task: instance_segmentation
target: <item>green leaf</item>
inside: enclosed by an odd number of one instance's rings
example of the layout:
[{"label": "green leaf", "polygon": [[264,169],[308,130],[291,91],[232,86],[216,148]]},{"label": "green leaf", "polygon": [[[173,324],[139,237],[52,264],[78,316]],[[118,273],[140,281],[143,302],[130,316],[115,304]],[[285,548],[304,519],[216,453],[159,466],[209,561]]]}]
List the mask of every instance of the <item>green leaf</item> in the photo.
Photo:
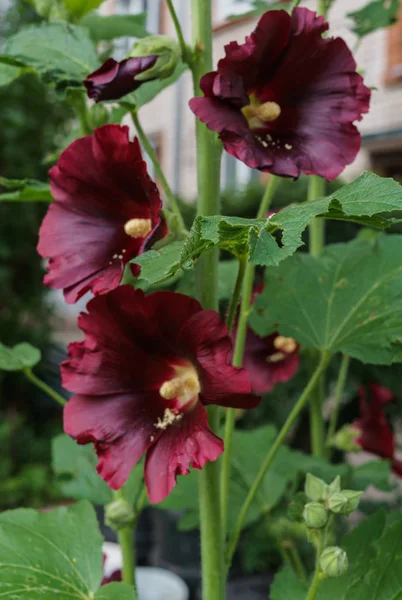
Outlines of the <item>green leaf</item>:
[{"label": "green leaf", "polygon": [[0,343],[0,370],[11,371],[19,371],[28,368],[34,367],[41,359],[41,352],[30,344],[25,342],[18,344],[11,348]]},{"label": "green leaf", "polygon": [[144,105],[150,102],[162,91],[177,81],[188,68],[186,64],[182,62],[179,62],[175,70],[171,76],[165,79],[151,81],[142,83],[140,87],[134,92],[125,96],[120,102],[120,104],[130,110],[138,109]]},{"label": "green leaf", "polygon": [[126,584],[122,583],[111,583],[107,585],[100,588],[95,595],[95,600],[135,600],[134,591],[132,587]]},{"label": "green leaf", "polygon": [[25,71],[21,67],[0,63],[0,87],[6,86],[8,85],[22,74]]},{"label": "green leaf", "polygon": [[285,566],[275,577],[275,579],[270,589],[270,600],[305,600],[308,588],[298,577],[294,571],[290,566]]},{"label": "green leaf", "polygon": [[0,186],[11,191],[0,193],[0,201],[39,201],[50,202],[53,200],[50,192],[50,186],[46,183],[39,181],[27,179],[19,180],[6,179],[6,178],[0,176]]},{"label": "green leaf", "polygon": [[399,6],[399,0],[374,0],[359,10],[347,14],[347,17],[352,18],[354,22],[352,29],[359,37],[363,37],[368,34],[378,29],[390,26],[391,25],[396,22]]},{"label": "green leaf", "polygon": [[112,40],[119,37],[128,36],[138,38],[146,37],[148,33],[145,27],[146,23],[146,13],[142,13],[133,15],[115,15],[105,16],[94,13],[84,17],[80,24],[88,29],[91,37],[96,42],[103,40]]},{"label": "green leaf", "polygon": [[291,257],[277,268],[267,270],[265,291],[256,299],[250,325],[262,336],[278,328],[283,335],[295,338],[302,345],[333,353],[341,352],[365,362],[377,364],[389,364],[402,359],[402,259],[401,251],[402,236],[396,235],[378,237],[374,243],[359,240],[346,244],[336,244],[328,247],[320,259],[301,254]]},{"label": "green leaf", "polygon": [[77,19],[81,19],[85,15],[91,11],[97,9],[105,0],[64,0],[64,4],[68,12]]},{"label": "green leaf", "polygon": [[7,600],[55,600],[70,600],[75,597],[84,600],[92,600],[102,578],[102,540],[93,508],[87,502],[68,507],[62,507],[50,512],[43,513],[28,509],[20,509],[7,511],[0,514],[0,596]]},{"label": "green leaf", "polygon": [[98,67],[99,63],[94,44],[89,37],[87,29],[59,22],[57,23],[43,23],[22,28],[18,33],[8,39],[4,51],[7,56],[18,60],[24,65],[32,68],[48,83],[55,83],[58,89],[63,89],[68,86],[81,86],[84,78]]},{"label": "green leaf", "polygon": [[387,492],[391,491],[394,487],[390,482],[391,466],[391,462],[386,460],[373,460],[353,468],[352,473],[351,481],[349,485],[350,489],[364,490],[371,485],[382,491]]},{"label": "green leaf", "polygon": [[141,272],[138,278],[139,283],[143,282],[147,285],[152,285],[158,283],[167,279],[177,271],[180,267],[179,263],[183,242],[177,241],[162,247],[160,250],[151,250],[136,258],[133,262],[141,266]]}]

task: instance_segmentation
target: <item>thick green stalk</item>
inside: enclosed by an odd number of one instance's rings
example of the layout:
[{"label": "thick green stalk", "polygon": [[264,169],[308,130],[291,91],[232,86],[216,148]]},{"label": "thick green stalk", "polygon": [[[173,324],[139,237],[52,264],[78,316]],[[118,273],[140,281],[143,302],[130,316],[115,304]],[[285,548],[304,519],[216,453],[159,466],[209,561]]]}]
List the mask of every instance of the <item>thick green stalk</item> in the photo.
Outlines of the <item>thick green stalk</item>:
[{"label": "thick green stalk", "polygon": [[330,358],[329,353],[323,352],[320,359],[319,363],[296,404],[292,410],[266,457],[246,498],[241,509],[231,537],[229,541],[227,552],[227,567],[229,568],[241,531],[246,516],[249,510],[266,473],[283,443],[288,433],[309,399],[311,393],[316,386],[320,378],[327,368]]},{"label": "thick green stalk", "polygon": [[350,357],[346,355],[343,355],[342,358],[339,372],[335,390],[334,402],[334,406],[331,414],[326,441],[326,446],[330,452],[329,445],[331,440],[336,432],[339,414],[340,406],[346,382],[347,378],[350,361]]},{"label": "thick green stalk", "polygon": [[169,207],[176,217],[179,225],[182,230],[185,231],[185,226],[177,200],[172,191],[162,170],[155,152],[147,136],[142,127],[136,110],[131,112],[132,117],[138,136],[143,147],[151,160],[155,170],[156,176],[162,187],[166,195],[168,201]]},{"label": "thick green stalk", "polygon": [[25,368],[24,373],[28,380],[44,392],[55,401],[62,406],[66,405],[67,401],[59,394],[48,385],[40,379],[32,372],[31,368]]},{"label": "thick green stalk", "polygon": [[[122,551],[123,564],[122,568],[123,582],[133,587],[134,591],[134,600],[137,600],[136,584],[135,579],[135,544],[133,538],[133,533],[134,527],[126,527],[121,529],[117,530],[117,538]],[[125,500],[124,488],[123,488],[113,493],[116,500]]]},{"label": "thick green stalk", "polygon": [[[225,600],[224,554],[220,504],[220,464],[216,461],[206,464],[200,474],[200,515],[202,574],[202,600]],[[197,119],[196,121],[198,202],[197,209],[198,214],[207,216],[220,214],[220,169],[221,147],[216,135]],[[211,0],[192,0],[192,20],[194,44],[197,49],[191,66],[196,94],[200,94],[199,81],[202,75],[212,69],[212,13]],[[202,255],[196,266],[196,295],[205,309],[218,310],[217,282],[218,278],[218,251],[212,250]],[[208,411],[209,423],[213,431],[217,432],[219,428],[219,407],[211,406]]]}]

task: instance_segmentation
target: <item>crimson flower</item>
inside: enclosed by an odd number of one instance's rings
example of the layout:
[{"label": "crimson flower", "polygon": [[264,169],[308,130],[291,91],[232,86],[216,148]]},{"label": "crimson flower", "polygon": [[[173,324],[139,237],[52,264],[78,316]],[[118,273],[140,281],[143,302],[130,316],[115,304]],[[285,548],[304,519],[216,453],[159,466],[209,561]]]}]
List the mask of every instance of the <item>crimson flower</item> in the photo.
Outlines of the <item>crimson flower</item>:
[{"label": "crimson flower", "polygon": [[113,100],[118,99],[127,94],[134,91],[141,85],[142,81],[135,80],[136,76],[153,67],[159,56],[154,56],[128,58],[118,62],[110,58],[98,69],[91,74],[84,80],[84,84],[87,90],[88,97],[96,101]]},{"label": "crimson flower", "polygon": [[80,444],[93,443],[99,459],[97,468],[99,473],[113,490],[123,486],[135,464],[146,452],[145,481],[151,503],[160,502],[171,492],[178,474],[188,474],[189,465],[199,469],[208,461],[214,461],[223,451],[223,442],[209,429],[205,405],[214,404],[227,407],[253,408],[260,400],[251,394],[251,387],[246,370],[233,367],[227,361],[232,345],[227,329],[216,312],[202,309],[197,301],[179,293],[159,292],[148,295],[129,286],[122,286],[106,294],[96,297],[87,304],[88,313],[80,314],[79,325],[85,334],[85,340],[69,345],[69,359],[62,364],[63,385],[75,394],[65,407],[63,428]]},{"label": "crimson flower", "polygon": [[384,405],[393,399],[394,395],[391,390],[377,384],[371,383],[368,387],[370,392],[371,398],[370,404],[367,401],[366,389],[362,386],[359,387],[360,404],[360,418],[352,425],[359,431],[355,442],[364,450],[386,459],[391,459],[393,471],[400,476],[402,476],[402,461],[395,458],[394,436],[384,411]]},{"label": "crimson flower", "polygon": [[291,15],[282,10],[267,11],[261,18],[256,28],[241,46],[234,41],[225,47],[225,57],[219,61],[217,70],[203,75],[200,85],[205,97],[190,100],[190,109],[211,129],[218,132],[227,152],[251,167],[283,176],[298,177],[301,173],[322,175],[330,181],[339,175],[346,165],[353,161],[361,145],[361,137],[353,122],[360,119],[369,108],[370,92],[356,70],[356,64],[350,51],[342,39],[321,37],[329,27],[324,18],[305,8],[295,8]]},{"label": "crimson flower", "polygon": [[[44,258],[48,258],[48,272],[43,282],[54,289],[64,289],[65,300],[69,303],[74,303],[90,289],[94,294],[102,293],[118,286],[121,280],[125,264],[143,252],[152,241],[167,234],[160,215],[162,204],[156,185],[147,174],[146,164],[142,158],[138,140],[129,141],[128,128],[115,125],[106,125],[95,130],[94,135],[86,136],[75,141],[61,154],[57,164],[50,171],[51,189],[54,201],[50,206],[41,226],[39,234],[38,252]],[[133,274],[138,274],[139,267],[132,265]]]}]

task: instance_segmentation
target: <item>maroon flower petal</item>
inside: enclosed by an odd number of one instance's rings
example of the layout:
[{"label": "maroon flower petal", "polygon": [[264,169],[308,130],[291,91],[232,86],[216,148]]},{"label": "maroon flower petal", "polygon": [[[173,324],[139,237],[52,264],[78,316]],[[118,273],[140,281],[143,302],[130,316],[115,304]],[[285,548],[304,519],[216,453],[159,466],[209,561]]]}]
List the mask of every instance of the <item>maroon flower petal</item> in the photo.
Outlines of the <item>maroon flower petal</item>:
[{"label": "maroon flower petal", "polygon": [[135,77],[151,68],[159,57],[155,56],[129,58],[118,62],[110,58],[97,70],[88,76],[83,82],[87,90],[88,97],[96,101],[113,100],[118,99],[127,94],[134,91],[141,85],[141,81],[136,81]]},{"label": "maroon flower petal", "polygon": [[384,458],[394,459],[394,437],[391,429],[388,423],[383,407],[384,403],[389,401],[394,397],[391,391],[383,387],[376,384],[370,384],[369,387],[371,394],[371,400],[368,404],[365,387],[359,386],[360,404],[360,418],[354,423],[360,429],[360,435],[356,441],[365,451],[370,452]]},{"label": "maroon flower petal", "polygon": [[260,402],[260,398],[251,394],[251,387],[248,375],[245,369],[233,367],[228,361],[232,345],[226,325],[222,322],[218,314],[213,311],[202,311],[190,318],[179,334],[178,341],[179,345],[186,350],[191,361],[196,365],[200,379],[202,400],[206,403],[213,403],[223,406],[239,408],[254,408]]},{"label": "maroon flower petal", "polygon": [[209,429],[206,410],[199,402],[195,407],[184,415],[182,420],[166,429],[161,436],[156,444],[151,447],[147,454],[145,468],[145,481],[150,502],[155,503],[161,502],[172,490],[176,483],[176,476],[183,474],[189,474],[189,465],[200,470],[207,461],[214,461],[223,451],[223,442]]},{"label": "maroon flower petal", "polygon": [[[49,257],[48,268],[49,272],[45,277],[44,283],[56,289],[64,289],[66,302],[73,303],[90,289],[95,295],[119,286],[125,263],[143,252],[149,241],[153,238],[161,223],[160,212],[162,204],[157,188],[147,174],[146,165],[142,158],[138,140],[131,143],[128,138],[128,128],[115,125],[106,125],[94,131],[94,135],[75,140],[62,154],[57,164],[50,172],[52,194],[55,200],[49,208],[41,227],[39,235],[38,252],[44,258]],[[135,238],[126,234],[124,226],[130,219],[147,219],[151,228],[146,235]]]},{"label": "maroon flower petal", "polygon": [[159,415],[163,414],[164,407],[158,392],[143,394],[117,394],[106,396],[92,396],[76,395],[71,398],[64,409],[64,431],[77,440],[79,444],[93,443],[98,457],[97,471],[112,489],[118,489],[122,487],[129,476],[132,469],[151,445],[158,439],[160,432],[154,428]]},{"label": "maroon flower petal", "polygon": [[[370,91],[356,71],[356,64],[350,51],[342,39],[326,38],[321,36],[329,27],[322,17],[305,8],[295,8],[290,16],[284,11],[269,11],[262,16],[255,30],[241,46],[234,41],[225,47],[226,55],[219,63],[217,71],[206,74],[199,83],[206,96],[190,100],[190,108],[211,130],[218,131],[226,151],[251,167],[283,176],[297,177],[301,173],[322,175],[331,181],[353,161],[360,147],[361,137],[353,122],[362,118],[362,114],[369,110]],[[265,118],[247,117],[245,108],[253,110],[266,103],[274,103],[280,110],[279,115]]]}]

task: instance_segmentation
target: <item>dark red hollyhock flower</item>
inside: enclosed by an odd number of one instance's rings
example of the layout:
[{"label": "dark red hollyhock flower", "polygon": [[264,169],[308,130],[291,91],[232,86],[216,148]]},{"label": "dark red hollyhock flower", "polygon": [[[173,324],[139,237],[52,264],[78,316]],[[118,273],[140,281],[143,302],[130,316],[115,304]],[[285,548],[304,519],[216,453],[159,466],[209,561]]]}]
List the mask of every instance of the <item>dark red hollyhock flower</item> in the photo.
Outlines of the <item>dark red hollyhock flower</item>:
[{"label": "dark red hollyhock flower", "polygon": [[80,315],[79,324],[86,336],[84,341],[69,345],[69,359],[62,364],[63,385],[76,394],[67,404],[64,414],[64,428],[80,445],[93,442],[99,459],[97,471],[113,490],[121,488],[141,456],[146,453],[145,480],[151,502],[160,502],[171,492],[178,474],[187,474],[189,465],[199,469],[208,461],[214,461],[223,450],[223,442],[209,429],[205,404],[215,404],[226,407],[253,408],[260,400],[251,394],[251,387],[246,370],[233,367],[227,361],[232,345],[227,329],[216,312],[202,309],[197,301],[179,293],[157,292],[147,296],[129,286],[121,286],[116,290],[95,298],[88,303],[87,312]]},{"label": "dark red hollyhock flower", "polygon": [[[103,586],[113,582],[121,582],[122,580],[122,571],[119,569],[114,571],[108,576],[104,575],[103,580],[102,578],[101,586]],[[105,567],[106,560],[106,556],[104,553],[103,558],[103,567]]]},{"label": "dark red hollyhock flower", "polygon": [[356,71],[356,64],[350,51],[342,39],[321,37],[329,27],[324,18],[305,8],[295,8],[291,15],[282,10],[265,12],[255,29],[242,46],[233,41],[225,47],[226,56],[219,61],[217,70],[203,76],[200,85],[205,97],[190,100],[191,110],[211,129],[218,132],[227,152],[251,167],[283,176],[298,177],[301,173],[321,175],[330,181],[339,175],[346,165],[353,161],[361,145],[361,137],[353,122],[360,119],[369,107],[370,91],[363,83],[362,77]]},{"label": "dark red hollyhock flower", "polygon": [[158,56],[147,56],[143,57],[128,58],[118,62],[110,58],[98,69],[91,74],[84,80],[84,84],[87,90],[88,97],[96,101],[113,100],[118,99],[127,94],[134,91],[140,86],[142,82],[135,79],[135,77],[154,66]]},{"label": "dark red hollyhock flower", "polygon": [[[125,264],[143,252],[152,241],[166,235],[166,227],[160,216],[162,204],[156,185],[147,174],[146,164],[142,158],[138,140],[129,141],[128,128],[115,125],[106,125],[95,130],[94,135],[81,138],[73,142],[61,155],[56,166],[50,170],[51,189],[54,201],[49,208],[39,232],[38,252],[44,258],[49,257],[48,272],[43,282],[54,289],[63,289],[67,303],[74,303],[90,289],[94,294],[102,293],[118,286],[121,280]],[[140,268],[134,264],[131,270],[137,275]]]},{"label": "dark red hollyhock flower", "polygon": [[392,468],[395,473],[402,477],[402,461],[395,458],[394,436],[384,411],[384,405],[393,399],[394,395],[391,390],[377,384],[371,383],[368,387],[370,392],[371,400],[368,404],[366,390],[363,386],[359,386],[360,406],[360,418],[354,423],[354,427],[358,430],[358,435],[355,441],[363,450],[375,454],[380,457],[392,460]]}]

